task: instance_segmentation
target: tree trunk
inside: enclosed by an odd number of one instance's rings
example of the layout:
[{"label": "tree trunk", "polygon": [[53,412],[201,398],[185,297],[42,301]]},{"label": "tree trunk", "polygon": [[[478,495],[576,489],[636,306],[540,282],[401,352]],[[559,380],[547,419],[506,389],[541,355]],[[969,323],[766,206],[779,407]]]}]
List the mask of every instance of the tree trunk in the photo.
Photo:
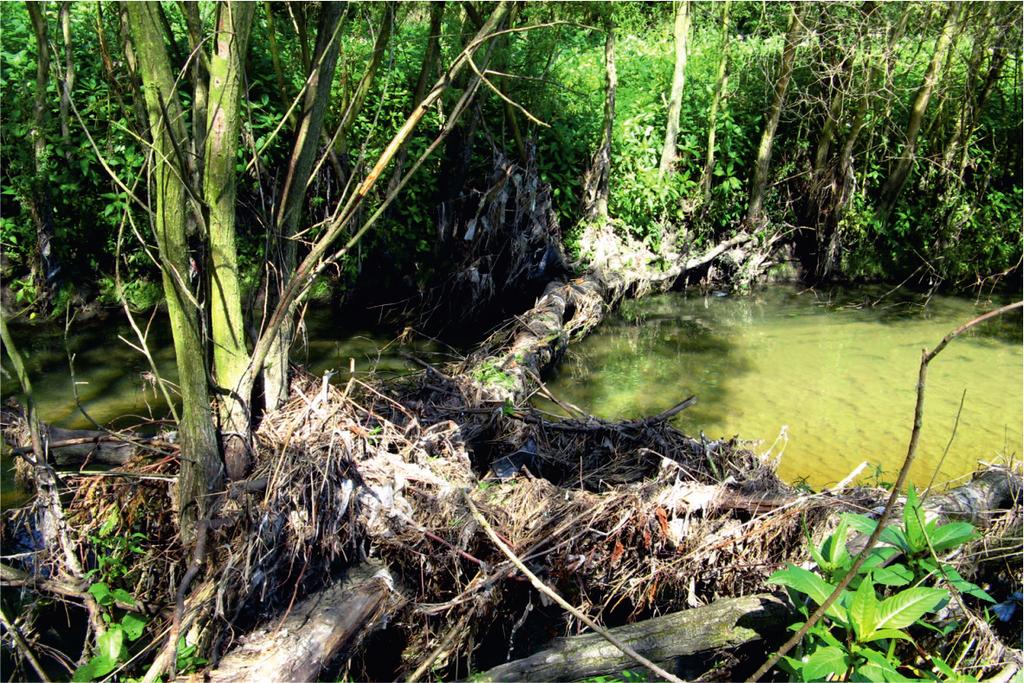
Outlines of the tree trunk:
[{"label": "tree trunk", "polygon": [[305,599],[290,610],[282,622],[270,625],[266,630],[256,632],[222,659],[217,667],[204,673],[203,677],[195,676],[184,679],[217,682],[250,681],[260,683],[269,679],[287,681],[316,681],[322,669],[342,649],[350,646],[368,632],[391,611],[393,591],[392,578],[386,570],[364,565],[349,570],[344,580]]},{"label": "tree trunk", "polygon": [[604,112],[601,139],[584,179],[584,191],[583,212],[588,220],[599,220],[606,221],[608,217],[609,181],[611,166],[612,133],[615,116],[615,105],[617,81],[614,46],[614,28],[609,18],[606,22],[605,59],[606,78]]},{"label": "tree trunk", "polygon": [[[733,647],[769,636],[785,634],[787,624],[793,620],[795,613],[790,605],[770,593],[722,599],[705,606],[654,618],[642,622],[609,629],[610,633],[645,657],[670,671],[674,671],[677,658],[705,651]],[[510,681],[577,680],[617,673],[637,666],[636,662],[595,633],[556,639],[546,649],[526,658],[501,665],[472,678],[481,681]]]},{"label": "tree trunk", "polygon": [[154,153],[153,186],[150,196],[155,198],[155,232],[160,256],[164,291],[173,338],[183,407],[179,431],[181,447],[178,499],[179,524],[186,543],[193,542],[196,521],[205,514],[207,495],[220,487],[223,468],[219,457],[207,386],[206,352],[201,332],[200,311],[189,282],[192,261],[187,243],[186,166],[183,158],[183,147],[187,141],[181,108],[174,87],[175,80],[164,44],[157,2],[127,3],[126,8],[142,77]]},{"label": "tree trunk", "polygon": [[758,149],[748,208],[745,221],[748,228],[759,229],[763,221],[763,202],[767,187],[774,137],[781,115],[794,65],[796,50],[802,27],[798,6],[792,5],[780,70],[775,86],[774,95]]},{"label": "tree trunk", "polygon": [[[438,0],[430,4],[430,22],[427,42],[419,74],[410,103],[410,110],[414,109],[422,100],[432,79],[433,74],[437,67],[440,55],[440,41],[445,5],[444,0]],[[388,193],[392,192],[398,185],[403,173],[408,154],[408,139],[402,143],[396,156],[391,177],[388,184]]]},{"label": "tree trunk", "polygon": [[239,145],[243,75],[248,38],[255,7],[252,3],[231,1],[219,6],[213,52],[209,62],[209,113],[204,164],[204,194],[209,213],[208,220],[211,285],[210,290],[210,326],[213,349],[213,375],[218,386],[222,443],[227,474],[232,481],[243,477],[248,466],[251,387],[243,386],[248,357],[244,332],[236,243],[236,158]]},{"label": "tree trunk", "polygon": [[[278,47],[276,31],[273,15],[273,8],[271,4],[268,0],[264,0],[262,4],[267,22],[267,33],[268,41],[276,83],[278,89],[281,106],[285,108],[289,106],[291,100],[286,86],[281,63],[280,52]],[[289,119],[290,123],[294,121],[294,114]]]},{"label": "tree trunk", "polygon": [[710,203],[712,181],[715,162],[715,143],[718,111],[724,100],[728,81],[729,47],[729,13],[731,0],[725,0],[722,12],[722,26],[721,30],[723,41],[720,50],[716,81],[709,114],[706,158],[701,180],[702,194],[702,203],[705,207]]},{"label": "tree trunk", "polygon": [[59,15],[64,48],[65,63],[62,84],[60,106],[60,117],[62,138],[65,146],[64,155],[66,160],[70,161],[71,157],[69,149],[70,139],[69,111],[71,94],[74,88],[75,78],[75,72],[71,34],[70,9],[71,3],[67,0],[60,4]]},{"label": "tree trunk", "polygon": [[676,142],[678,133],[682,99],[685,83],[685,74],[690,26],[690,0],[678,0],[674,26],[675,52],[675,61],[672,84],[670,93],[668,119],[663,147],[659,167],[659,178],[663,178],[672,167],[676,159]]},{"label": "tree trunk", "polygon": [[47,23],[43,2],[27,1],[26,5],[34,32],[37,55],[37,64],[31,135],[33,168],[35,177],[30,181],[29,195],[27,199],[28,208],[36,228],[36,248],[32,266],[37,305],[44,310],[48,309],[51,296],[51,286],[60,271],[60,265],[53,252],[53,211],[47,186],[50,175],[48,152],[46,142],[46,127],[48,116],[47,90],[50,64]]},{"label": "tree trunk", "polygon": [[[205,154],[208,120],[208,109],[210,97],[210,65],[203,34],[202,21],[198,2],[181,2],[180,5],[187,24],[190,54],[193,89],[192,135],[190,148],[197,186],[202,186],[205,166]],[[216,22],[220,23],[220,14],[225,11],[225,4],[218,4]]]},{"label": "tree trunk", "polygon": [[370,60],[362,77],[356,87],[343,112],[335,138],[334,147],[335,153],[343,159],[348,152],[348,136],[355,121],[361,112],[377,71],[384,55],[394,27],[395,19],[395,2],[387,2],[385,8],[381,26],[374,44]]},{"label": "tree trunk", "polygon": [[900,156],[882,189],[877,212],[878,216],[883,222],[887,221],[906,182],[915,160],[918,137],[933,90],[939,78],[939,67],[944,61],[957,28],[961,8],[959,4],[951,2],[948,7],[942,32],[936,43],[930,63],[912,106],[906,132],[906,140]]},{"label": "tree trunk", "polygon": [[[288,170],[274,223],[274,237],[277,273],[270,278],[273,288],[278,289],[296,271],[298,244],[295,238],[305,201],[307,184],[314,163],[340,47],[340,39],[337,34],[342,14],[341,3],[324,4],[319,21],[312,76],[307,87]],[[288,358],[294,332],[292,316],[288,315],[283,322],[270,351],[263,372],[265,409],[275,410],[288,395]]]}]

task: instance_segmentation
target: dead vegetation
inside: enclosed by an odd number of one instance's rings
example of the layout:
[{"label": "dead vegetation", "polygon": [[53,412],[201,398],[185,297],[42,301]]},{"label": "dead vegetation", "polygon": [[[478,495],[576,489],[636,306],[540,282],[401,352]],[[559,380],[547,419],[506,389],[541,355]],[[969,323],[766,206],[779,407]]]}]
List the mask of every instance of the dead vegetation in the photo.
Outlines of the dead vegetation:
[{"label": "dead vegetation", "polygon": [[[871,510],[885,492],[861,489],[800,494],[777,480],[769,464],[738,442],[702,442],[685,436],[661,418],[613,424],[591,418],[554,422],[527,408],[477,402],[475,380],[432,371],[373,386],[355,381],[336,387],[323,378],[297,376],[291,401],[266,419],[257,434],[257,462],[250,478],[227,489],[212,506],[205,546],[186,558],[173,525],[173,460],[136,460],[104,475],[66,476],[73,495],[66,512],[85,563],[96,556],[96,539],[144,534],[144,554],[124,558],[132,569],[120,579],[151,622],[152,648],[163,645],[165,628],[179,628],[187,644],[197,644],[214,668],[244,633],[261,624],[271,634],[304,597],[330,585],[330,576],[370,559],[385,564],[394,580],[394,594],[345,640],[347,674],[358,679],[428,673],[447,678],[462,677],[541,648],[551,637],[578,633],[582,625],[539,598],[476,524],[463,498],[468,495],[498,535],[543,581],[586,615],[612,626],[764,591],[766,577],[785,562],[803,562],[806,529],[823,531],[837,510]],[[1004,572],[1019,560],[1019,544],[1006,550],[974,548],[966,556]],[[385,665],[372,653],[382,632],[401,645]],[[995,665],[992,644],[976,639],[968,655],[987,666]],[[24,510],[8,519],[7,533],[31,516]],[[59,559],[51,556],[44,574],[62,576]],[[385,621],[388,627],[366,641],[361,638]],[[1000,580],[1020,583],[1019,567]],[[727,677],[737,670],[727,667],[715,675]]]}]

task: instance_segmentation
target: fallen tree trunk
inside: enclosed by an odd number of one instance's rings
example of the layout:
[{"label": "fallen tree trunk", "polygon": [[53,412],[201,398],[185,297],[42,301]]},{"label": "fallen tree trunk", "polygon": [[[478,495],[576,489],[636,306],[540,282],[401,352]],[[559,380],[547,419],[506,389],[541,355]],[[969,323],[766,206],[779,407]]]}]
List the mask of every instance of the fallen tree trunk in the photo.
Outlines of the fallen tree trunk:
[{"label": "fallen tree trunk", "polygon": [[357,641],[394,608],[392,579],[387,570],[365,564],[351,569],[343,580],[307,598],[290,610],[281,622],[251,633],[242,644],[226,655],[216,668],[199,677],[188,677],[183,680],[230,681],[250,681],[257,683],[268,680],[315,681],[323,668],[341,650]]},{"label": "fallen tree trunk", "polygon": [[[132,436],[130,441],[112,432],[102,430],[68,429],[40,423],[40,430],[45,448],[53,464],[59,467],[70,467],[90,463],[118,466],[126,464],[137,452],[139,443],[152,442],[154,437],[138,437]],[[27,439],[27,429],[23,415],[19,411],[4,406],[0,419],[5,437],[16,443],[25,443]],[[32,449],[29,445],[15,447],[12,451],[13,456],[30,453]]]},{"label": "fallen tree trunk", "polygon": [[[775,595],[760,594],[719,600],[708,605],[609,630],[612,634],[644,656],[670,670],[678,657],[704,651],[732,647],[763,638],[770,633],[782,633],[793,614],[792,607]],[[475,681],[575,680],[619,672],[636,665],[634,661],[596,633],[557,639],[550,647],[529,657],[501,665],[474,677]]]}]

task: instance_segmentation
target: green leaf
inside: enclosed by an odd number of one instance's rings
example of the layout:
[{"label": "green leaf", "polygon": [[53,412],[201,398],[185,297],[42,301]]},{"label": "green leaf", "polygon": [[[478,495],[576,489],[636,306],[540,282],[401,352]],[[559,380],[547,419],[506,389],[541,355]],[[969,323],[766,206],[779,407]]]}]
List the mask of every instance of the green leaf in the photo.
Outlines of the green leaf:
[{"label": "green leaf", "polygon": [[957,570],[948,564],[941,565],[940,571],[954,588],[962,594],[968,595],[987,602],[995,603],[995,600],[985,591],[975,584],[965,579],[959,574]]},{"label": "green leaf", "polygon": [[802,667],[802,680],[807,681],[815,681],[824,680],[831,675],[839,676],[845,673],[848,667],[848,654],[844,649],[833,647],[819,647],[804,660]]},{"label": "green leaf", "polygon": [[133,606],[135,605],[135,600],[133,595],[125,589],[117,588],[112,591],[112,594],[115,600],[122,603]]},{"label": "green leaf", "polygon": [[102,538],[107,536],[116,528],[119,523],[119,516],[116,507],[112,507],[107,517],[98,531],[98,536]]},{"label": "green leaf", "polygon": [[98,582],[93,584],[89,587],[88,591],[101,606],[108,606],[114,603],[115,599],[106,583],[102,582]]},{"label": "green leaf", "polygon": [[87,663],[77,668],[72,675],[72,681],[80,682],[91,681],[104,676],[114,670],[117,666],[117,662],[104,655],[95,655]]},{"label": "green leaf", "polygon": [[833,567],[839,566],[849,556],[846,545],[846,538],[848,530],[848,522],[845,516],[842,516],[835,530],[828,540],[828,559]]},{"label": "green leaf", "polygon": [[948,592],[942,589],[919,587],[905,590],[893,596],[882,601],[878,608],[876,628],[887,628],[898,629],[908,627],[948,598]]},{"label": "green leaf", "polygon": [[903,631],[895,629],[881,629],[875,631],[864,638],[862,638],[862,642],[872,642],[885,639],[896,639],[914,642],[912,638],[908,634]]},{"label": "green leaf", "polygon": [[857,668],[854,673],[853,680],[879,681],[883,682],[908,680],[896,670],[893,662],[880,653],[870,650],[862,650],[859,654],[863,655],[868,661]]},{"label": "green leaf", "polygon": [[[834,586],[828,583],[816,574],[805,569],[790,564],[786,569],[778,571],[771,575],[768,582],[790,587],[807,595],[820,606],[834,590]],[[838,604],[833,603],[825,613],[841,624],[846,625],[845,615]]]},{"label": "green leaf", "polygon": [[886,567],[880,567],[873,570],[872,574],[874,581],[882,585],[897,587],[908,585],[914,580],[914,572],[903,564],[896,564]]},{"label": "green leaf", "polygon": [[976,530],[971,524],[964,522],[954,522],[940,526],[932,531],[929,535],[932,547],[936,553],[956,547],[977,537]]},{"label": "green leaf", "polygon": [[907,497],[903,512],[903,516],[906,538],[911,552],[916,553],[928,548],[928,540],[924,530],[923,517],[915,488],[912,484],[908,490]]},{"label": "green leaf", "polygon": [[130,612],[125,614],[121,621],[121,627],[123,628],[125,635],[129,642],[134,641],[140,637],[144,631],[147,620],[133,613]]},{"label": "green leaf", "polygon": [[121,627],[116,625],[109,628],[97,638],[97,655],[106,657],[116,662],[122,659],[125,652],[124,643],[124,638],[125,632]]},{"label": "green leaf", "polygon": [[853,627],[858,640],[863,640],[875,630],[875,625],[878,605],[878,601],[870,577],[866,577],[861,583],[854,595],[848,610],[849,620]]}]

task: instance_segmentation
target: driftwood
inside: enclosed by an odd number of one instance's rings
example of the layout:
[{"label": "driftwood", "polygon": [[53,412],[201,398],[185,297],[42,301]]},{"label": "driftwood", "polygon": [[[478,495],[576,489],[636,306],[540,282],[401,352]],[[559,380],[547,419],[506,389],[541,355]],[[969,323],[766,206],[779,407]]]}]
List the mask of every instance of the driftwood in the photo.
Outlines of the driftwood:
[{"label": "driftwood", "polygon": [[[775,595],[759,594],[744,597],[723,599],[701,607],[654,618],[638,623],[610,629],[611,633],[646,657],[672,671],[678,657],[709,650],[732,647],[760,639],[770,633],[781,633],[793,614],[792,607]],[[636,665],[633,661],[596,633],[557,639],[548,648],[529,657],[498,666],[473,679],[481,681],[574,680],[622,671]]]},{"label": "driftwood", "polygon": [[315,681],[322,669],[340,650],[354,643],[394,607],[392,578],[386,570],[365,564],[351,569],[343,580],[305,599],[288,612],[282,621],[250,634],[244,643],[227,654],[215,669],[207,671],[203,678],[186,678],[182,680],[235,681]]},{"label": "driftwood", "polygon": [[[137,452],[139,443],[152,442],[154,438],[131,436],[131,443],[114,433],[102,430],[66,429],[41,423],[40,430],[43,442],[53,464],[59,467],[77,466],[87,463],[117,466],[126,464]],[[0,419],[5,435],[9,435],[12,441],[23,441],[20,437],[28,430],[23,430],[24,418],[20,411],[5,406],[0,412]],[[15,455],[31,453],[32,446],[18,446],[11,451]]]}]

